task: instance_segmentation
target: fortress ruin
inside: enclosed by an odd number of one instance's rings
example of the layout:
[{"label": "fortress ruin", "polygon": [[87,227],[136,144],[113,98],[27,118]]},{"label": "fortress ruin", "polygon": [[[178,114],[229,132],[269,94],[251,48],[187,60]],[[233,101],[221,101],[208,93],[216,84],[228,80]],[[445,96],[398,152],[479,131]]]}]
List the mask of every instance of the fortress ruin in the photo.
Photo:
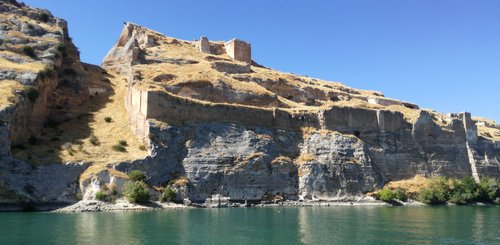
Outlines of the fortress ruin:
[{"label": "fortress ruin", "polygon": [[195,43],[196,48],[201,52],[209,54],[215,54],[217,55],[225,53],[230,57],[235,60],[245,62],[249,64],[252,62],[251,53],[251,44],[242,40],[234,38],[224,43],[216,42],[210,42],[207,37],[201,37],[199,41],[198,39]]}]

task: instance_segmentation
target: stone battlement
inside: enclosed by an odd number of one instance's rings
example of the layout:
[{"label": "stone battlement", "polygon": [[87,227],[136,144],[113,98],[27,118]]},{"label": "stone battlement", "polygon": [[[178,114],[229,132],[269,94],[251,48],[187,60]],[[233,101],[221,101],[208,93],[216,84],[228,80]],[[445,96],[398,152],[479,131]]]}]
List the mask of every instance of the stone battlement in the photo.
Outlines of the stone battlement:
[{"label": "stone battlement", "polygon": [[250,63],[252,62],[251,53],[251,44],[242,40],[238,39],[233,39],[226,42],[223,45],[223,50],[217,46],[222,46],[222,45],[216,45],[210,42],[207,37],[202,37],[197,41],[195,43],[195,47],[201,52],[209,54],[218,54],[225,53],[229,56],[235,60]]}]

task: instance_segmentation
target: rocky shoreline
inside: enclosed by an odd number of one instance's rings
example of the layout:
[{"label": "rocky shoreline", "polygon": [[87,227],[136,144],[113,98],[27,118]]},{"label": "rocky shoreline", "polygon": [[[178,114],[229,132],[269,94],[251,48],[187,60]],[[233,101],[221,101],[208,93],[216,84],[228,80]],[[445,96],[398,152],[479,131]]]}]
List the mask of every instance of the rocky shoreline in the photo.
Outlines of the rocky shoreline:
[{"label": "rocky shoreline", "polygon": [[[43,212],[66,213],[104,212],[119,212],[142,211],[169,210],[181,209],[214,208],[277,208],[281,207],[285,208],[290,207],[357,207],[366,206],[364,207],[413,206],[432,206],[414,200],[410,200],[406,202],[395,201],[391,203],[384,202],[374,199],[368,198],[364,198],[359,200],[345,201],[347,200],[331,201],[320,200],[306,201],[285,201],[272,203],[268,202],[241,203],[239,202],[220,202],[195,203],[187,202],[183,203],[161,202],[156,201],[143,204],[137,204],[131,203],[123,199],[119,199],[114,202],[106,202],[94,200],[83,200],[73,204],[63,203],[53,203],[23,204],[16,203],[0,205],[0,212]],[[477,202],[465,205],[466,206],[486,206],[491,204]],[[440,206],[457,206],[456,204],[448,203]]]},{"label": "rocky shoreline", "polygon": [[254,204],[230,203],[223,203],[219,204],[213,203],[201,203],[181,204],[171,203],[151,202],[147,204],[132,204],[121,200],[114,203],[109,203],[98,201],[82,201],[70,206],[53,210],[53,212],[102,212],[125,211],[147,211],[167,209],[201,208],[245,208],[258,207],[262,208],[269,207],[324,207],[347,206],[388,206],[389,204],[383,202],[377,201],[350,202],[330,201],[304,202],[292,201],[288,201],[276,203],[258,203]]}]

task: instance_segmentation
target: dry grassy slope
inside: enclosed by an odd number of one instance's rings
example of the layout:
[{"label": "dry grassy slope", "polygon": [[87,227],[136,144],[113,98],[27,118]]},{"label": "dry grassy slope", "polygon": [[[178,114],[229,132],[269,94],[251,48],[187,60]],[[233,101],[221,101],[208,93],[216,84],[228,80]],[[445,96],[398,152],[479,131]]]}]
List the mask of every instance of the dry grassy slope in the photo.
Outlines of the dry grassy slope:
[{"label": "dry grassy slope", "polygon": [[[165,36],[149,29],[143,28],[149,36],[154,37],[156,43],[142,48],[143,54],[142,60],[133,66],[133,70],[135,85],[148,90],[164,91],[192,99],[199,103],[217,103],[250,106],[264,108],[281,108],[292,112],[325,110],[333,106],[342,107],[354,107],[370,109],[382,109],[402,112],[408,121],[415,121],[421,110],[406,107],[404,102],[386,98],[379,92],[354,89],[337,82],[333,82],[277,71],[257,65],[248,66],[244,62],[235,61],[225,54],[207,54],[196,50],[195,43]],[[382,105],[369,102],[369,97],[394,102],[394,105]],[[221,42],[213,42],[212,45],[221,45]]]},{"label": "dry grassy slope", "polygon": [[[164,91],[191,99],[198,103],[212,103],[249,106],[269,109],[278,107],[291,112],[324,110],[333,107],[350,107],[363,108],[371,110],[387,110],[401,112],[407,121],[413,123],[418,119],[421,110],[427,111],[438,125],[445,127],[449,125],[451,120],[441,113],[426,109],[412,108],[413,104],[393,99],[385,98],[381,92],[354,89],[337,82],[333,82],[277,71],[257,65],[248,66],[244,63],[231,59],[227,54],[208,54],[198,51],[193,42],[167,37],[159,33],[142,27],[138,27],[150,36],[154,37],[155,43],[141,48],[143,52],[142,60],[137,65],[132,65],[135,85],[148,90]],[[489,127],[479,127],[480,134],[485,137],[500,140],[500,130]],[[212,42],[211,45],[223,45],[223,42]],[[374,99],[383,101],[374,103]]]},{"label": "dry grassy slope", "polygon": [[[200,52],[195,48],[193,43],[172,38],[150,31],[150,35],[156,36],[158,45],[145,49],[145,63],[134,66],[134,72],[142,78],[141,85],[149,89],[164,90],[186,97],[203,100],[210,102],[223,102],[235,104],[252,105],[264,107],[278,107],[294,109],[307,109],[314,110],[323,105],[330,106],[333,95],[338,97],[338,105],[357,105],[365,104],[370,107],[366,101],[366,97],[382,97],[381,93],[370,91],[356,90],[335,82],[329,82],[302,76],[284,73],[256,66],[246,68],[246,64],[233,60],[228,55],[213,55]],[[214,64],[223,62],[228,68],[215,69]],[[241,97],[245,96],[249,99],[238,100],[238,98],[231,98],[231,94],[237,94]],[[243,71],[233,71],[239,68]],[[213,93],[204,93],[209,91]]]},{"label": "dry grassy slope", "polygon": [[403,180],[397,181],[392,181],[386,184],[385,186],[391,189],[396,189],[400,188],[403,189],[409,193],[413,193],[413,194],[417,193],[420,189],[428,187],[430,180],[429,178],[423,177],[417,174],[414,178],[410,179]]},{"label": "dry grassy slope", "polygon": [[[0,25],[8,27],[1,32],[0,53],[0,69],[5,72],[13,72],[20,73],[29,72],[36,73],[44,69],[50,62],[42,59],[35,59],[25,54],[22,48],[29,46],[36,50],[36,47],[42,45],[55,45],[59,42],[56,38],[43,36],[28,35],[17,30],[21,25],[25,25],[37,29],[43,30],[47,33],[62,32],[63,30],[56,26],[50,25],[41,21],[24,16],[5,12],[0,12]],[[12,104],[12,99],[16,90],[22,90],[23,86],[20,82],[9,79],[0,79],[0,109],[4,108]],[[25,11],[30,11],[30,8],[24,8]],[[24,45],[20,43],[25,42]]]},{"label": "dry grassy slope", "polygon": [[[248,66],[244,63],[233,60],[227,54],[208,54],[200,52],[195,48],[195,43],[164,36],[157,32],[143,28],[149,36],[154,37],[156,43],[143,49],[142,64],[133,66],[133,72],[137,86],[150,90],[164,91],[192,99],[198,103],[217,103],[250,106],[264,108],[274,108],[278,107],[292,112],[325,110],[333,106],[342,107],[352,107],[379,110],[400,111],[408,122],[415,122],[420,114],[421,109],[410,108],[406,102],[385,98],[381,92],[354,89],[337,82],[333,82],[277,71],[257,65]],[[479,132],[483,137],[500,140],[500,130],[489,127],[479,127]],[[446,115],[427,109],[423,109],[433,116],[434,121],[445,128],[451,121]],[[372,99],[388,100],[394,104],[373,103]],[[221,69],[216,65],[222,63],[227,67]],[[212,42],[212,45],[222,45],[224,42]]]},{"label": "dry grassy slope", "polygon": [[[471,117],[474,121],[478,122],[478,134],[486,138],[492,139],[498,141],[500,141],[500,128],[498,128],[498,124],[495,121],[488,119],[480,117]],[[492,125],[497,125],[497,127],[496,128]]]},{"label": "dry grassy slope", "polygon": [[[86,65],[90,80],[90,84],[108,89],[108,94],[90,97],[87,105],[88,111],[78,111],[82,116],[59,124],[49,125],[43,129],[42,134],[35,145],[28,145],[26,149],[18,149],[13,152],[16,157],[37,164],[60,162],[90,161],[97,165],[90,170],[102,169],[105,164],[144,158],[149,154],[147,150],[140,149],[142,145],[129,128],[127,114],[124,104],[125,90],[123,78],[106,72],[99,67]],[[112,146],[117,144],[121,140],[127,141],[126,152],[120,152],[112,150]],[[92,135],[98,140],[97,144],[90,143]],[[107,123],[105,117],[111,117],[112,121]]]},{"label": "dry grassy slope", "polygon": [[[47,68],[53,68],[55,73],[59,72],[59,80],[68,79],[72,81],[80,81],[70,75],[64,76],[66,70],[76,73],[87,73],[87,81],[81,83],[82,90],[88,90],[87,85],[95,87],[106,88],[108,92],[102,95],[92,97],[82,105],[69,106],[58,110],[79,115],[79,117],[59,123],[49,122],[42,130],[40,137],[32,137],[29,144],[13,149],[13,154],[17,157],[28,161],[34,164],[59,163],[74,161],[91,161],[100,166],[106,163],[132,160],[145,157],[149,152],[140,149],[141,144],[129,129],[127,116],[124,106],[124,84],[122,78],[108,74],[98,66],[86,65],[84,70],[79,66],[74,68],[72,63],[80,63],[77,51],[72,49],[71,39],[67,37],[65,21],[52,16],[48,11],[34,8],[12,1],[1,1],[0,6],[0,40],[0,68],[2,72],[0,76],[0,109],[17,104],[15,97],[16,90],[21,90],[25,87],[22,83],[35,83],[33,77],[24,81],[19,78],[26,74],[37,74]],[[59,86],[49,97],[54,100],[57,92],[61,100],[66,96],[71,97],[72,88],[68,89],[63,86]],[[119,140],[127,141],[126,152],[113,151],[112,146],[117,144]],[[96,138],[98,143],[93,145],[90,141],[91,138]],[[104,117],[112,117],[112,122],[105,122]],[[34,52],[30,55],[26,50],[27,46]],[[2,77],[16,77],[13,79],[2,79]],[[48,104],[53,109],[58,107]]]},{"label": "dry grassy slope", "polygon": [[0,110],[1,110],[8,106],[13,104],[13,100],[15,97],[14,91],[17,90],[21,90],[23,87],[23,85],[13,80],[0,80]]}]

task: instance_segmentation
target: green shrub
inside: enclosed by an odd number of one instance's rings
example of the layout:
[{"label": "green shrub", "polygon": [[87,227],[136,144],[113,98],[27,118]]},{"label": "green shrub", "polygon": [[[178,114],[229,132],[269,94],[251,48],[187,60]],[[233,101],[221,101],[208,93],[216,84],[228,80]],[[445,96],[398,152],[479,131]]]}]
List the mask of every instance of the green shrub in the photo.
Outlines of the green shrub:
[{"label": "green shrub", "polygon": [[377,196],[379,200],[386,202],[388,202],[392,201],[395,197],[395,193],[390,189],[386,187],[379,191],[379,192]]},{"label": "green shrub", "polygon": [[38,90],[34,87],[30,87],[32,86],[25,88],[24,91],[25,96],[32,102],[34,102],[38,99],[39,95],[40,95]]},{"label": "green shrub", "polygon": [[89,142],[93,145],[95,146],[99,145],[99,141],[96,136],[92,134],[89,138]]},{"label": "green shrub", "polygon": [[34,49],[30,46],[24,46],[23,48],[23,52],[28,56],[34,59],[38,58],[37,57],[37,56]]},{"label": "green shrub", "polygon": [[451,180],[450,187],[449,198],[449,202],[457,204],[465,204],[476,201],[479,193],[478,190],[478,185],[472,177],[465,177],[460,180]]},{"label": "green shrub", "polygon": [[130,179],[130,180],[135,181],[146,181],[147,177],[144,172],[143,172],[139,170],[132,170],[127,174]]},{"label": "green shrub", "polygon": [[112,148],[114,151],[121,152],[125,152],[127,151],[126,148],[121,145],[117,144],[118,145],[113,145]]},{"label": "green shrub", "polygon": [[430,188],[424,188],[420,189],[417,195],[417,200],[419,200],[421,202],[428,204],[432,204],[434,203],[434,199],[433,192]]},{"label": "green shrub", "polygon": [[123,191],[124,196],[126,197],[129,202],[136,203],[143,203],[149,201],[150,196],[149,191],[147,188],[147,186],[144,182],[140,181],[129,181],[124,184]]},{"label": "green shrub", "polygon": [[160,201],[163,202],[167,201],[169,202],[173,202],[175,199],[177,195],[177,193],[170,187],[166,187],[163,192],[160,196]]},{"label": "green shrub", "polygon": [[43,22],[48,22],[49,20],[49,15],[46,13],[40,13],[39,16],[39,20]]},{"label": "green shrub", "polygon": [[448,201],[448,202],[456,204],[461,205],[469,203],[469,199],[464,193],[458,192],[454,192],[452,193],[451,193],[449,198]]},{"label": "green shrub", "polygon": [[427,204],[441,204],[445,203],[448,199],[449,193],[449,189],[448,184],[445,178],[441,177],[439,177],[432,180],[428,188],[424,188],[420,190],[417,194],[417,200]]},{"label": "green shrub", "polygon": [[126,140],[119,140],[118,144],[124,147],[128,146],[128,144]]},{"label": "green shrub", "polygon": [[496,179],[488,178],[482,178],[480,182],[478,188],[477,198],[481,201],[490,202],[495,202],[496,198],[500,200],[500,181],[499,183]]},{"label": "green shrub", "polygon": [[109,199],[109,198],[108,194],[104,191],[101,190],[95,193],[95,199],[101,201],[108,201]]},{"label": "green shrub", "polygon": [[104,118],[105,122],[110,123],[112,122],[112,118],[110,117],[106,117]]},{"label": "green shrub", "polygon": [[139,148],[139,150],[144,151],[148,150],[147,149],[145,145],[140,145]]},{"label": "green shrub", "polygon": [[394,191],[394,198],[399,200],[405,202],[408,200],[408,196],[405,190],[400,188],[399,188]]}]

